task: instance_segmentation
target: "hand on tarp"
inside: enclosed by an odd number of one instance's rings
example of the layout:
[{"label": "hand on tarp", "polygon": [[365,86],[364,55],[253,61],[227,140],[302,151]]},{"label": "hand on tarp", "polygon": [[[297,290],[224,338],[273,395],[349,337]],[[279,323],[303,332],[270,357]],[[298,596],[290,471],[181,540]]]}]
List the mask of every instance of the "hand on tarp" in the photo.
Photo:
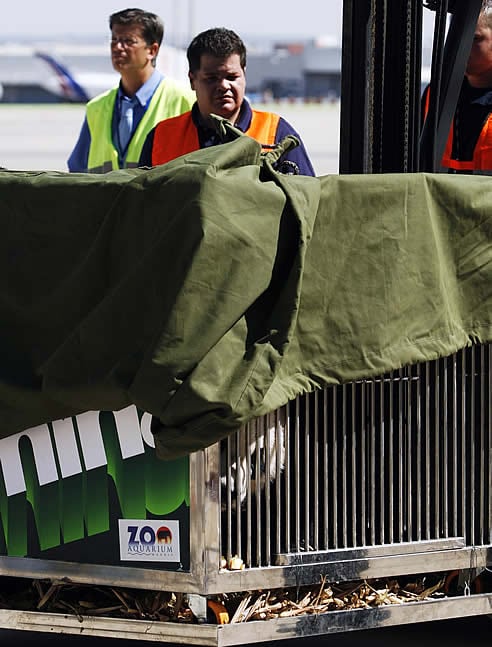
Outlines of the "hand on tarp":
[{"label": "hand on tarp", "polygon": [[213,114],[210,114],[211,121],[222,143],[227,143],[233,141],[238,138],[244,135],[243,131],[237,128],[226,119],[220,116]]},{"label": "hand on tarp", "polygon": [[290,160],[282,159],[283,156],[289,151],[298,146],[300,142],[298,138],[292,135],[287,135],[279,142],[270,149],[272,150],[264,151],[262,154],[263,159],[268,163],[278,172],[288,175],[300,175],[300,170],[297,164]]},{"label": "hand on tarp", "polygon": [[[263,151],[261,155],[264,160],[271,164],[274,169],[285,174],[299,175],[299,169],[295,163],[288,160],[283,160],[279,165],[279,161],[287,152],[300,145],[300,140],[293,135],[288,135],[279,142],[273,145],[268,145],[262,144]],[[211,120],[222,143],[230,142],[242,136],[246,134],[232,124],[226,119],[214,114],[210,114]]]}]

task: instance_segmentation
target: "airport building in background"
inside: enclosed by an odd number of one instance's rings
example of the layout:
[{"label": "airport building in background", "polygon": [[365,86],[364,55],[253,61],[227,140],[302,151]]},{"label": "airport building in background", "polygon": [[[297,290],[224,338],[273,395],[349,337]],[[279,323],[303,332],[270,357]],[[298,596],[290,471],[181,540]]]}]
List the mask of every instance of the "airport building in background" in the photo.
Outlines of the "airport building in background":
[{"label": "airport building in background", "polygon": [[[0,83],[3,90],[2,101],[9,103],[54,103],[78,100],[67,93],[66,82],[62,74],[35,54],[38,52],[53,58],[92,96],[112,87],[118,82],[119,77],[112,69],[107,45],[51,43],[24,44],[0,43]],[[340,94],[341,64],[341,47],[323,38],[305,41],[273,43],[267,51],[248,46],[247,74],[248,96],[255,102],[283,100],[309,100],[318,102],[337,99]],[[158,67],[166,74],[187,83],[187,63],[184,49],[163,45],[158,58]]]},{"label": "airport building in background", "polygon": [[[112,68],[107,44],[45,42],[18,44],[0,42],[0,96],[3,103],[34,103],[85,102],[86,98],[75,98],[68,88],[72,80],[84,88],[87,96],[91,97],[117,85],[119,77]],[[276,41],[258,46],[247,43],[248,50],[247,65],[247,95],[255,103],[277,101],[299,101],[314,102],[335,101],[339,99],[341,88],[341,46],[334,37],[321,37],[317,39]],[[163,44],[157,60],[157,66],[164,74],[188,84],[186,52],[183,48]],[[424,50],[422,59],[424,63],[422,79],[424,84],[428,81],[430,51]],[[36,54],[40,54],[45,58],[52,58],[56,62],[51,67]],[[68,71],[66,76],[57,69],[58,65]]]}]

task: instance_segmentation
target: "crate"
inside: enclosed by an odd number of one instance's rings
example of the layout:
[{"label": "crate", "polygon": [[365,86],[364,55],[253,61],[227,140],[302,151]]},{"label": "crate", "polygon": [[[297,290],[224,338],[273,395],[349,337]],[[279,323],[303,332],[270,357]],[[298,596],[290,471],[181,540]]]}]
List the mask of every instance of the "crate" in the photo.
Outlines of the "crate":
[{"label": "crate", "polygon": [[[154,457],[149,415],[132,407],[120,412],[90,412],[69,421],[57,421],[0,441],[0,460],[2,464],[0,563],[2,575],[176,592],[185,595],[197,623],[193,625],[110,618],[78,618],[60,614],[0,610],[0,627],[116,636],[165,642],[228,645],[489,613],[492,605],[492,591],[474,585],[492,566],[492,346],[474,345],[451,356],[405,368],[380,377],[332,387],[300,396],[280,409],[252,422],[219,443],[179,461],[161,462]],[[317,586],[321,581],[343,583],[435,573],[455,577],[464,594],[382,608],[331,611],[303,616],[219,625],[211,623],[206,603],[218,595]]]}]

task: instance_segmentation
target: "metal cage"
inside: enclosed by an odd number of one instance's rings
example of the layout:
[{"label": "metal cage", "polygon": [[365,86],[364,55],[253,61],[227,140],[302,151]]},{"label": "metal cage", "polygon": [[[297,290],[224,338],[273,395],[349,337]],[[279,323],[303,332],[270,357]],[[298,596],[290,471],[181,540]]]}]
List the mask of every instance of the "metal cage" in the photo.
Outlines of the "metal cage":
[{"label": "metal cage", "polygon": [[0,610],[0,627],[95,635],[212,645],[230,645],[456,617],[492,613],[492,592],[486,591],[388,608],[330,612],[313,616],[224,625],[211,625],[207,619],[207,602],[214,595],[338,582],[457,571],[470,592],[469,583],[492,566],[492,345],[473,345],[451,356],[411,366],[377,378],[331,387],[301,396],[275,412],[255,420],[230,437],[190,456],[189,569],[165,570],[124,566],[86,564],[17,557],[0,557],[1,575],[25,578],[40,578],[184,593],[199,623],[191,626],[99,618],[82,619],[63,615]]},{"label": "metal cage", "polygon": [[414,545],[460,541],[467,546],[489,546],[492,540],[491,404],[491,346],[474,346],[446,358],[395,371],[380,378],[333,387],[297,398],[273,415],[256,420],[223,443],[221,547],[226,559],[239,554],[249,568],[293,563],[302,557],[304,562],[342,551],[405,550],[412,550]]}]

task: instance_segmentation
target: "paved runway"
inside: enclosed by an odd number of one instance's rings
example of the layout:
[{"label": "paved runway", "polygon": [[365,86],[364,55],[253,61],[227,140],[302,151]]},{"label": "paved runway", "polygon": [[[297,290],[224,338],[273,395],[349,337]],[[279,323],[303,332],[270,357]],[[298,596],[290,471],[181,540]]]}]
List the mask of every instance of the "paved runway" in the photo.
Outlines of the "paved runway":
[{"label": "paved runway", "polygon": [[[52,170],[67,171],[66,161],[76,141],[84,115],[84,105],[53,104],[43,105],[0,104],[0,166],[13,170]],[[300,133],[318,176],[338,172],[339,121],[339,104],[278,104],[267,106],[257,106],[261,109],[268,109],[278,112]]]}]

